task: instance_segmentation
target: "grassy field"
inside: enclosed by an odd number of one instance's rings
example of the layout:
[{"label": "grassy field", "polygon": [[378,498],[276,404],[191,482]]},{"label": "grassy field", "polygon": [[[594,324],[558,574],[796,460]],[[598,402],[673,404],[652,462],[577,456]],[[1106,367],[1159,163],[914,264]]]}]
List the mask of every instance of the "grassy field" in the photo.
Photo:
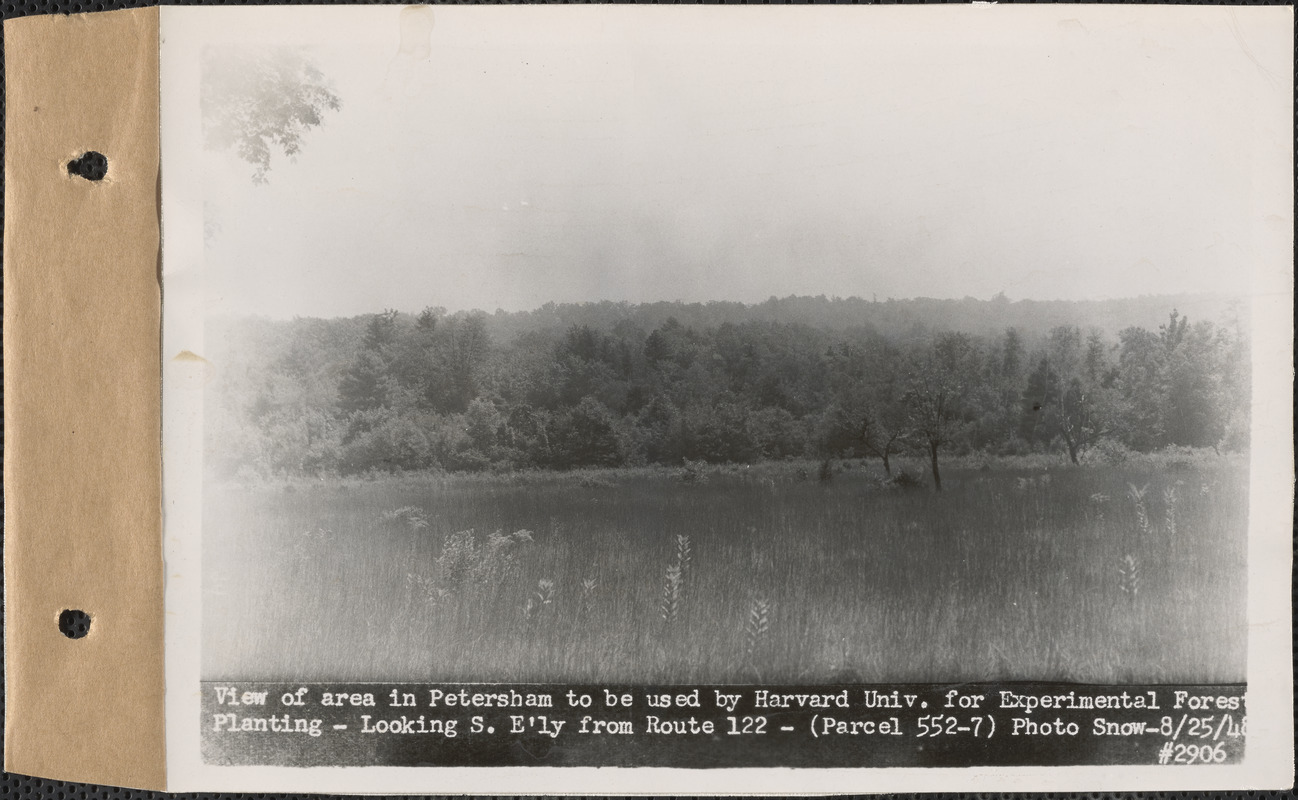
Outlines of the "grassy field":
[{"label": "grassy field", "polygon": [[205,679],[577,681],[606,682],[859,682],[1030,679],[1100,682],[1235,682],[1245,678],[1247,470],[1243,459],[1203,457],[1075,467],[1006,463],[948,468],[942,493],[882,487],[876,464],[844,463],[824,482],[816,464],[495,475],[432,475],[207,487],[204,512],[203,673]]}]

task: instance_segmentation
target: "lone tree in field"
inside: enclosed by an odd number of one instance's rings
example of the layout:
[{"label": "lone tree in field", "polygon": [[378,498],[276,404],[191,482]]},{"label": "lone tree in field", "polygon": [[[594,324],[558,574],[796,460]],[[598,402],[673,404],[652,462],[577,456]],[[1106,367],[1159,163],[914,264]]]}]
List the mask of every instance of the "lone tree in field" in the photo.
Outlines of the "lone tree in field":
[{"label": "lone tree in field", "polygon": [[820,449],[825,456],[870,455],[881,460],[887,476],[892,477],[890,458],[903,452],[908,426],[907,410],[901,401],[905,386],[900,353],[883,339],[836,344],[825,353],[824,360],[831,403],[823,417],[820,435]]},{"label": "lone tree in field", "polygon": [[900,454],[903,450],[903,441],[905,434],[904,421],[897,412],[899,408],[895,405],[879,405],[868,410],[862,417],[860,439],[863,449],[882,460],[886,475],[891,479],[890,456]]},{"label": "lone tree in field", "polygon": [[977,364],[978,352],[971,339],[964,334],[946,333],[938,337],[928,350],[920,355],[918,363],[911,375],[904,398],[912,436],[929,454],[935,490],[942,491],[939,459],[940,448],[953,440],[966,425],[966,406],[968,397],[974,386],[972,367]]}]

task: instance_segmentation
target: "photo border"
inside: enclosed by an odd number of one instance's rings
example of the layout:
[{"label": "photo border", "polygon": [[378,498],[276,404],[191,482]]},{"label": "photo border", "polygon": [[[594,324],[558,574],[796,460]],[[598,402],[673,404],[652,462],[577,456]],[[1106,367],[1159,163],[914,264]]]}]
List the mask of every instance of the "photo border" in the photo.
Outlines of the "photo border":
[{"label": "photo border", "polygon": [[[1293,264],[1256,264],[1252,291],[1253,388],[1249,556],[1249,748],[1243,765],[1217,766],[814,769],[512,768],[361,767],[355,768],[212,767],[199,760],[198,625],[167,624],[167,768],[170,790],[361,792],[723,794],[969,791],[1074,791],[1242,789],[1278,786],[1292,782],[1292,671],[1290,586],[1292,505],[1292,334]],[[199,44],[228,38],[273,41],[287,35],[345,39],[364,26],[347,24],[348,14],[396,16],[400,6],[314,9],[162,9],[162,188],[164,307],[164,502],[168,621],[199,619],[202,388],[208,374],[203,360],[176,359],[181,352],[204,354],[202,296],[202,173],[190,148],[201,139],[197,106]],[[555,9],[582,24],[608,13],[678,13],[695,21],[733,14],[869,13],[909,16],[921,24],[943,15],[968,15],[969,21],[1059,12],[1060,6],[973,7],[946,5],[925,7],[881,6],[853,11],[823,7],[730,9],[723,7],[612,11],[598,6]],[[1292,146],[1289,172],[1274,176],[1260,164],[1255,169],[1255,202],[1267,209],[1283,198],[1289,214],[1287,230],[1269,236],[1278,251],[1292,254]],[[1202,7],[1107,6],[1100,14],[1211,14]],[[438,7],[436,14],[510,14],[508,7]]]}]

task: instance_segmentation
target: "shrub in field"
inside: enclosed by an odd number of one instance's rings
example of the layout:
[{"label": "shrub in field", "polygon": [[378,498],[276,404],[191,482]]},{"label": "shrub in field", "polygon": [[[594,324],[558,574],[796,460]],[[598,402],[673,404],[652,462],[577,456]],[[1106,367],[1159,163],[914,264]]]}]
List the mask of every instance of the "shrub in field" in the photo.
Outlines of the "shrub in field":
[{"label": "shrub in field", "polygon": [[710,470],[709,465],[703,460],[695,461],[685,459],[683,468],[678,473],[679,480],[683,483],[690,484],[705,484],[708,480]]},{"label": "shrub in field", "polygon": [[1051,482],[1051,477],[1048,472],[1039,475],[1016,478],[1014,487],[1017,491],[1022,492],[1048,488]]},{"label": "shrub in field", "polygon": [[426,529],[429,524],[425,512],[420,508],[412,506],[403,506],[384,512],[381,516],[382,523],[391,524],[398,524],[415,531]]},{"label": "shrub in field", "polygon": [[1199,448],[1184,446],[1175,446],[1145,455],[1143,459],[1168,472],[1181,473],[1188,473],[1210,464],[1220,457],[1212,448]]},{"label": "shrub in field", "polygon": [[497,531],[489,535],[485,542],[478,542],[474,529],[448,534],[438,561],[440,583],[452,592],[494,591],[516,577],[519,569],[520,544],[532,542],[531,531],[521,530],[509,535]]},{"label": "shrub in field", "polygon": [[903,467],[897,471],[891,478],[884,481],[885,488],[904,490],[910,490],[921,489],[925,487],[926,482],[922,475]]},{"label": "shrub in field", "polygon": [[463,584],[480,559],[479,549],[474,530],[470,530],[450,533],[444,542],[441,554],[437,560],[440,583],[452,590],[457,589]]},{"label": "shrub in field", "polygon": [[610,488],[614,486],[612,482],[602,477],[597,473],[590,472],[581,474],[578,479],[578,485],[583,488]]},{"label": "shrub in field", "polygon": [[1129,459],[1132,453],[1121,441],[1106,437],[1099,440],[1087,453],[1085,461],[1093,463],[1116,465],[1122,464]]},{"label": "shrub in field", "polygon": [[539,620],[547,618],[552,614],[555,603],[555,583],[551,580],[542,577],[538,582],[536,587],[529,595],[523,607],[524,618],[530,620]]}]

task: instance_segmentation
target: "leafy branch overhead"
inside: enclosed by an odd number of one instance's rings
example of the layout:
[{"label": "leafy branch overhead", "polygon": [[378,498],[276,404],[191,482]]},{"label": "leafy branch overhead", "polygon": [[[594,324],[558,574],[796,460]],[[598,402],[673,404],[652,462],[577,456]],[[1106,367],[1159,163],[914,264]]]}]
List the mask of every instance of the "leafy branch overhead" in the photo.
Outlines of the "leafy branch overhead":
[{"label": "leafy branch overhead", "polygon": [[200,101],[205,146],[212,150],[232,152],[254,168],[253,182],[266,183],[274,150],[291,158],[300,153],[306,132],[321,125],[327,113],[340,110],[341,101],[322,72],[299,51],[291,48],[241,48],[215,50],[204,59]]}]

